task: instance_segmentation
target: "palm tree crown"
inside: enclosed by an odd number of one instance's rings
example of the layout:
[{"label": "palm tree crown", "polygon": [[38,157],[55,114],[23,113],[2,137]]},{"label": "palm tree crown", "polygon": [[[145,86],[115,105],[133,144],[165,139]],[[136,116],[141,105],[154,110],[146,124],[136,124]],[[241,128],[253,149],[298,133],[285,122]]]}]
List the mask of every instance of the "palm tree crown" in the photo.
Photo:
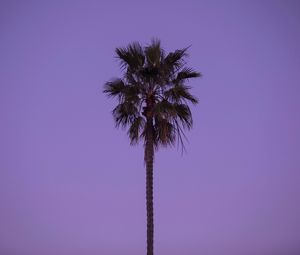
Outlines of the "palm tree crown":
[{"label": "palm tree crown", "polygon": [[119,103],[112,112],[117,127],[121,126],[128,129],[128,135],[132,144],[135,144],[142,139],[145,143],[147,138],[147,120],[152,122],[152,133],[153,143],[156,148],[160,146],[174,145],[177,141],[183,145],[183,129],[190,129],[193,123],[192,116],[188,103],[197,104],[199,100],[190,93],[190,87],[186,84],[189,79],[193,78],[200,77],[201,73],[197,72],[190,68],[186,67],[184,59],[187,55],[187,48],[177,50],[168,54],[161,48],[159,40],[153,40],[149,46],[143,47],[138,43],[134,42],[127,47],[115,49],[125,75],[120,79],[114,79],[106,83],[104,89],[104,93],[111,97],[117,97]]}]

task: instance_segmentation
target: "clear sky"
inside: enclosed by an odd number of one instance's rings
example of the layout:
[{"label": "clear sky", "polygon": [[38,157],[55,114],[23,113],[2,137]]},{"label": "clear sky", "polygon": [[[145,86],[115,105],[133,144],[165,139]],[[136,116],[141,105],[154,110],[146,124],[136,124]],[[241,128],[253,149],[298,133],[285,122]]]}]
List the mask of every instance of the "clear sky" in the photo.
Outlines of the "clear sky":
[{"label": "clear sky", "polygon": [[145,255],[146,237],[145,174],[142,146],[131,147],[124,131],[115,129],[111,113],[115,102],[102,95],[102,86],[107,80],[122,75],[113,49],[136,40],[146,45],[154,37],[159,37],[166,52],[191,45],[188,64],[204,74],[203,78],[192,81],[193,92],[200,100],[200,104],[192,109],[194,117],[194,128],[188,135],[187,153],[183,155],[176,149],[163,149],[156,153],[154,171],[155,241],[155,255],[192,255],[300,255],[300,99],[300,1],[72,1],[7,1],[0,2],[0,139],[0,255]]}]

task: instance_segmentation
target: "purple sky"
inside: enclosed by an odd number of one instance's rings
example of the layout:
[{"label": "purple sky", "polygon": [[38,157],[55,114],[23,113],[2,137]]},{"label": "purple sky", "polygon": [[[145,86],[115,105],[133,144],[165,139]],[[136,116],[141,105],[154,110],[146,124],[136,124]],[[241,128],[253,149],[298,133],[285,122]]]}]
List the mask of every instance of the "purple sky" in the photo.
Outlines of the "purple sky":
[{"label": "purple sky", "polygon": [[145,255],[146,241],[145,183],[142,146],[131,147],[124,131],[115,129],[110,112],[115,102],[106,98],[101,91],[105,81],[121,75],[114,53],[115,47],[124,46],[135,40],[147,45],[152,37],[159,37],[167,52],[191,45],[188,64],[204,74],[203,78],[193,81],[193,93],[200,98],[200,104],[193,110],[195,127],[188,135],[187,154],[182,155],[177,149],[162,149],[156,154],[154,179],[155,217],[155,255],[283,255],[300,255],[300,99],[300,1],[180,1],[107,1],[7,1],[0,2],[0,119],[1,123],[0,172],[0,255]]}]

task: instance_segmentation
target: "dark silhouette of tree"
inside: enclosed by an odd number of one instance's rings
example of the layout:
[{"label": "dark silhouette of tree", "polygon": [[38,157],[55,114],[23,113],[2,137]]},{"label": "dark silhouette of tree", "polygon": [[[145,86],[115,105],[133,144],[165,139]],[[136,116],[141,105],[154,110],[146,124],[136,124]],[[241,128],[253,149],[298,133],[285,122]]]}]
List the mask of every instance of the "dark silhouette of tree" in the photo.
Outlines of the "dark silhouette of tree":
[{"label": "dark silhouette of tree", "polygon": [[193,123],[192,116],[188,103],[197,104],[198,102],[197,98],[190,93],[190,87],[186,85],[187,81],[192,78],[200,77],[201,74],[185,66],[186,63],[184,59],[187,55],[187,48],[177,50],[168,54],[160,47],[160,41],[154,39],[149,46],[143,47],[137,42],[132,43],[125,47],[116,49],[116,53],[121,65],[124,74],[122,78],[118,79],[114,79],[106,83],[103,92],[110,97],[116,97],[119,102],[112,112],[117,127],[121,127],[128,128],[128,135],[132,145],[138,143],[141,139],[144,143],[144,159],[146,166],[146,195],[147,217],[147,255],[153,255],[154,222],[153,218],[153,172],[154,150],[161,146],[175,145],[177,141],[183,147],[184,129],[191,129]]}]

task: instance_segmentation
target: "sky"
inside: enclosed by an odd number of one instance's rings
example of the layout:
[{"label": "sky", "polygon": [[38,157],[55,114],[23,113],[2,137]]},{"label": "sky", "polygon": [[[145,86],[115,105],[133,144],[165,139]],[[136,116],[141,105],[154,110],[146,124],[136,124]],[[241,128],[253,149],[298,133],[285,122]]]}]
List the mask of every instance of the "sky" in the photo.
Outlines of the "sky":
[{"label": "sky", "polygon": [[110,79],[123,76],[114,50],[136,40],[146,46],[154,38],[160,38],[162,46],[167,52],[190,46],[187,65],[202,73],[204,77],[191,81],[192,91],[201,101],[193,109],[194,129],[187,133],[186,153],[182,155],[177,148],[161,149],[155,154],[154,171],[154,194],[155,254],[190,255],[300,255],[300,99],[300,1],[282,1],[88,1],[14,1],[0,1],[0,227],[0,255],[138,255],[146,253],[146,223],[145,174],[142,145],[131,147],[125,131],[115,129],[111,111],[117,102],[107,98],[102,92],[103,84]]}]

